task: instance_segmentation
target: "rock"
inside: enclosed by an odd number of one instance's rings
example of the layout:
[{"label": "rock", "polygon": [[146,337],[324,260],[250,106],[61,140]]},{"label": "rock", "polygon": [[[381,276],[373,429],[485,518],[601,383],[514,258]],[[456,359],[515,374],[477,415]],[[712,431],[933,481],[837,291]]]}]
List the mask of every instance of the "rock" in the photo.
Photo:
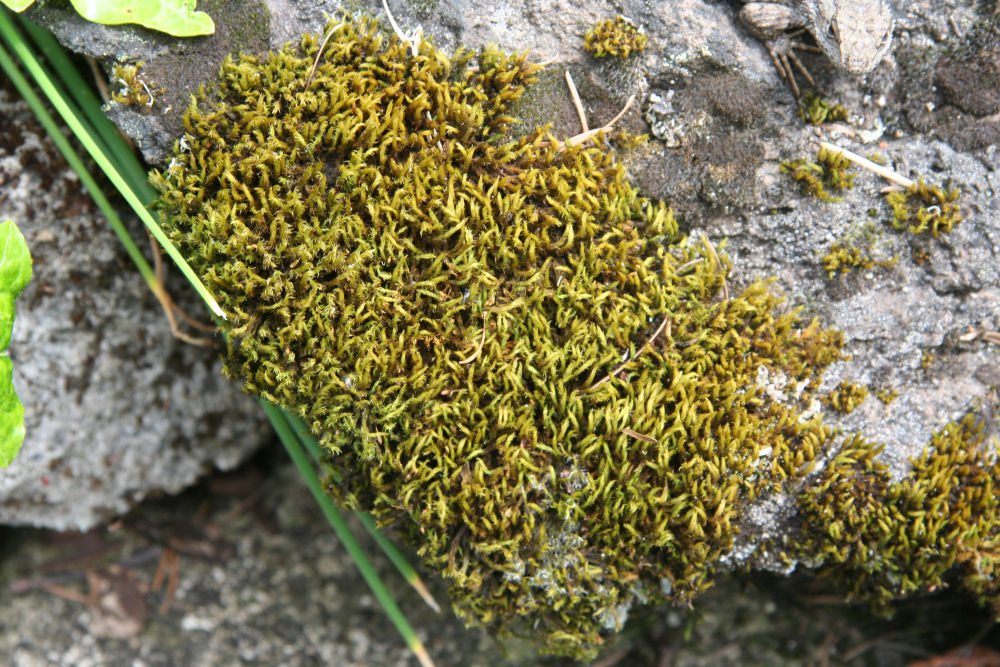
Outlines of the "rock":
[{"label": "rock", "polygon": [[[715,243],[725,240],[734,267],[729,281],[737,288],[763,277],[774,276],[773,289],[787,296],[789,304],[843,332],[850,358],[828,371],[823,387],[831,389],[845,378],[871,387],[872,393],[852,415],[826,414],[828,424],[887,445],[881,457],[899,479],[938,429],[972,410],[988,414],[996,410],[997,345],[989,336],[1000,329],[1000,191],[997,117],[973,113],[993,108],[991,99],[972,98],[968,61],[996,66],[996,51],[985,47],[954,51],[939,64],[941,54],[968,35],[990,35],[972,0],[960,0],[899,13],[898,62],[891,56],[864,81],[853,81],[816,56],[805,59],[825,95],[851,110],[849,121],[813,129],[795,118],[796,102],[776,76],[762,46],[736,23],[733,4],[690,1],[655,6],[644,3],[503,2],[455,1],[392,7],[404,32],[420,27],[447,51],[460,44],[474,48],[491,42],[510,50],[531,49],[538,59],[555,60],[518,109],[525,121],[552,122],[558,136],[581,131],[561,81],[564,68],[573,72],[592,126],[607,122],[632,94],[638,99],[618,127],[631,132],[652,132],[655,140],[621,155],[635,181],[648,193],[674,204],[692,234],[703,232]],[[814,157],[818,139],[832,140],[863,154],[878,152],[902,175],[960,188],[964,221],[950,233],[935,238],[894,230],[878,177],[862,171],[840,202],[824,202],[803,193],[778,167],[779,160]],[[172,70],[180,54],[219,52],[237,42],[222,28],[217,36],[181,43],[137,29],[91,29],[64,17],[48,23],[65,43],[80,44],[107,61],[140,59],[133,36],[139,34],[151,45],[142,55],[149,78],[169,91],[148,113],[112,111],[153,163],[163,163],[171,141],[179,137],[180,100],[214,75],[214,68]],[[795,531],[788,498],[768,497],[744,519],[742,537],[722,566],[747,565],[786,571],[791,566],[763,548],[766,538],[783,539]],[[582,35],[591,24],[621,12],[643,27],[650,38],[647,50],[626,64],[600,63],[582,52]],[[865,237],[886,257],[898,257],[896,264],[828,277],[820,259],[834,242],[848,242]],[[254,51],[291,36],[288,26],[319,30],[319,3],[300,14],[294,4],[269,3],[271,35],[248,41]],[[75,35],[81,30],[95,30],[108,38],[98,46]],[[224,23],[232,12],[221,5],[201,7]],[[874,391],[898,391],[899,399],[883,403]],[[952,82],[939,93],[931,84],[935,81]],[[369,1],[367,10],[381,15],[380,5]],[[986,421],[989,435],[996,435],[996,422]],[[333,3],[321,7],[335,14]]]},{"label": "rock", "polygon": [[[0,218],[15,220],[25,236],[34,260],[34,277],[18,300],[10,355],[14,365],[14,385],[25,408],[26,437],[21,451],[11,465],[0,473],[0,523],[42,526],[63,530],[84,529],[128,510],[135,502],[153,493],[177,493],[213,467],[231,469],[256,449],[271,433],[256,403],[223,378],[214,352],[173,338],[161,307],[135,269],[108,224],[36,121],[25,103],[0,88],[0,116],[5,130],[0,138]],[[196,300],[181,298],[189,313],[199,316],[206,312]],[[130,231],[146,249],[145,233],[136,221]],[[185,286],[178,280],[174,292],[183,295]]]}]

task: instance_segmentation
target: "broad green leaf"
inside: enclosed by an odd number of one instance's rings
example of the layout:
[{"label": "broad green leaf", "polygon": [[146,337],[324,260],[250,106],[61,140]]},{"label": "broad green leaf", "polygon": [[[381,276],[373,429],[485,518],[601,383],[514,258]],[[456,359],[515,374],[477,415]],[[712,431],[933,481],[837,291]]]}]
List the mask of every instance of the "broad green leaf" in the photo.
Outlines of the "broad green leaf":
[{"label": "broad green leaf", "polygon": [[212,34],[215,30],[214,22],[207,13],[195,11],[196,0],[70,0],[78,13],[85,18],[93,22],[110,25],[132,23],[180,37]]},{"label": "broad green leaf", "polygon": [[32,4],[33,4],[35,0],[0,0],[4,5],[16,12],[21,12]]},{"label": "broad green leaf", "polygon": [[20,448],[24,438],[25,432],[23,420],[24,409],[14,390],[12,380],[12,362],[7,356],[0,356],[0,468],[5,468],[13,459]]},{"label": "broad green leaf", "polygon": [[0,468],[6,467],[17,453],[24,439],[23,408],[14,390],[12,380],[12,363],[5,353],[10,341],[14,317],[13,302],[31,278],[31,257],[23,237],[14,223],[8,220],[0,224]]},{"label": "broad green leaf", "polygon": [[13,298],[10,293],[0,291],[0,354],[5,354],[11,338],[14,317]]},{"label": "broad green leaf", "polygon": [[0,291],[10,293],[12,297],[16,297],[30,280],[31,276],[31,257],[26,243],[20,231],[12,221],[8,220],[0,224]]},{"label": "broad green leaf", "polygon": [[23,236],[14,223],[8,220],[0,224],[0,353],[6,350],[9,344],[13,322],[13,301],[31,278],[31,258]]}]

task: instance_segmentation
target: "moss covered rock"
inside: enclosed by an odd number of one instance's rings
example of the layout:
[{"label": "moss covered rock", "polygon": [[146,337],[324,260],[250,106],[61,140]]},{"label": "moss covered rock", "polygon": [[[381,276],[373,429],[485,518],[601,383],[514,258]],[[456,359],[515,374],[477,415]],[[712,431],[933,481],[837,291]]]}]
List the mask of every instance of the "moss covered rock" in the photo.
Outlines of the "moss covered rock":
[{"label": "moss covered rock", "polygon": [[[760,283],[730,294],[726,262],[707,241],[689,242],[663,204],[640,197],[611,155],[599,148],[565,145],[542,129],[518,128],[506,112],[538,69],[524,58],[491,51],[445,55],[423,42],[416,51],[363,20],[338,24],[321,54],[318,39],[306,37],[262,62],[249,56],[225,63],[218,86],[188,111],[186,133],[169,168],[154,177],[171,235],[228,312],[226,370],[254,392],[303,415],[328,451],[340,479],[330,491],[347,506],[372,512],[407,535],[426,564],[451,581],[454,605],[462,617],[500,632],[530,632],[552,652],[589,656],[636,601],[688,600],[709,585],[718,561],[732,546],[741,512],[764,494],[800,489],[833,438],[818,416],[819,374],[840,355],[840,334],[801,321]],[[804,552],[820,557],[834,549],[815,539]],[[812,497],[805,508],[818,517],[825,504]]]}]

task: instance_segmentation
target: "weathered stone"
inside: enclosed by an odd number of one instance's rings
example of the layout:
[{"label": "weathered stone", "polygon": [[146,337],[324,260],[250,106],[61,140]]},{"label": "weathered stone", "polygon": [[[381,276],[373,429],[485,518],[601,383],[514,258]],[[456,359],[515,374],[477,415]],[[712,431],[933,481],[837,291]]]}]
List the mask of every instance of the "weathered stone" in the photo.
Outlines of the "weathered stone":
[{"label": "weathered stone", "polygon": [[[215,354],[207,348],[190,346],[173,337],[162,309],[132,264],[108,224],[33,117],[26,104],[0,88],[0,118],[5,129],[0,137],[0,219],[12,218],[24,233],[35,263],[33,279],[19,298],[10,355],[14,365],[14,385],[25,407],[26,437],[21,451],[9,467],[0,472],[0,523],[33,525],[62,529],[84,529],[127,510],[137,501],[155,492],[177,493],[213,467],[232,468],[254,451],[270,433],[256,403],[221,376]],[[176,281],[181,303],[196,316],[206,312]],[[146,249],[146,234],[135,221],[131,230]]]},{"label": "weathered stone", "polygon": [[[725,239],[734,268],[730,279],[737,287],[760,277],[777,276],[774,288],[830,326],[843,330],[851,360],[835,365],[823,385],[833,389],[843,378],[901,394],[887,405],[872,394],[850,416],[828,415],[829,423],[887,445],[883,458],[898,478],[937,429],[981,404],[994,405],[999,352],[980,332],[1000,331],[1000,191],[997,118],[984,117],[954,133],[946,115],[933,116],[935,106],[946,102],[930,87],[939,53],[980,19],[973,1],[917,2],[899,11],[897,51],[919,51],[924,57],[896,63],[891,56],[864,82],[855,82],[817,58],[805,58],[825,94],[854,112],[848,123],[818,128],[806,127],[794,116],[795,101],[775,75],[763,47],[736,23],[732,4],[691,1],[652,6],[642,2],[611,3],[523,2],[508,3],[464,2],[417,3],[392,8],[404,31],[421,26],[445,51],[461,44],[472,48],[492,42],[511,50],[531,48],[537,60],[555,58],[550,70],[522,102],[521,116],[532,121],[552,122],[558,135],[578,133],[574,112],[560,81],[563,68],[573,70],[592,127],[610,119],[632,93],[638,101],[619,126],[632,132],[650,132],[669,143],[654,141],[621,156],[644,191],[676,205],[694,233],[705,232],[715,243]],[[902,174],[962,188],[963,223],[939,239],[916,237],[890,227],[891,212],[878,192],[885,183],[864,172],[840,202],[825,203],[801,194],[794,182],[778,172],[778,160],[814,156],[817,138],[832,139],[860,153],[879,152]],[[145,60],[150,79],[181,99],[214,76],[215,64],[191,78],[169,67],[197,43],[183,44],[137,29],[91,29],[112,38],[98,46],[75,35],[85,27],[65,16],[50,24],[64,41],[109,60]],[[628,65],[599,64],[582,51],[582,35],[591,24],[621,12],[643,26],[650,39],[648,48]],[[743,537],[725,563],[787,569],[774,555],[758,550],[762,538],[784,539],[792,527],[787,499],[771,497],[745,518]],[[132,112],[127,127],[151,162],[161,162],[179,133],[178,116],[184,105],[165,98],[146,113]],[[886,256],[899,255],[896,265],[828,278],[819,258],[834,242],[861,234],[872,234]],[[336,4],[311,3],[306,11],[284,1],[268,4],[273,34],[252,44],[251,50],[273,47],[297,33],[288,26],[320,30],[322,9],[336,15]],[[134,50],[137,33],[154,45],[147,53]],[[371,1],[361,8],[380,15],[380,5]],[[214,13],[218,22],[230,11],[219,5]],[[224,31],[199,43],[227,39]],[[922,78],[908,76],[924,63]],[[940,75],[956,70],[954,58]],[[116,45],[114,35],[129,36]]]}]

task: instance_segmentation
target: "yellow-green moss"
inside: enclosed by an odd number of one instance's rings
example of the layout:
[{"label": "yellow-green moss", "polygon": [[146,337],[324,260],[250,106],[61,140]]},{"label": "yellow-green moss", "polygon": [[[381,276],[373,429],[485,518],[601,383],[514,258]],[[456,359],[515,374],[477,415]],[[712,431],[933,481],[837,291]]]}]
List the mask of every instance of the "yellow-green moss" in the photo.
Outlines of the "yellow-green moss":
[{"label": "yellow-green moss", "polygon": [[1000,615],[1000,595],[995,578],[1000,562],[1000,498],[996,487],[1000,474],[996,448],[983,441],[983,420],[971,414],[936,433],[922,455],[914,461],[911,474],[894,483],[887,468],[876,459],[881,448],[856,436],[846,441],[821,476],[818,484],[800,495],[805,538],[800,546],[803,553],[823,561],[822,572],[848,585],[851,598],[869,601],[878,611],[890,612],[893,600],[933,590],[954,581]]},{"label": "yellow-green moss", "polygon": [[958,188],[947,191],[936,185],[927,185],[922,178],[906,191],[892,191],[885,196],[893,211],[893,226],[899,229],[907,229],[914,234],[919,234],[929,230],[935,238],[942,232],[947,233],[963,220],[959,206],[955,203],[960,194]]},{"label": "yellow-green moss", "polygon": [[780,171],[789,175],[801,185],[803,192],[816,196],[823,201],[829,202],[840,201],[842,198],[831,195],[829,190],[843,190],[852,188],[855,174],[847,172],[853,166],[842,153],[827,150],[824,146],[818,153],[815,162],[811,162],[805,159],[791,161],[787,160],[781,162],[779,166]]},{"label": "yellow-green moss", "polygon": [[596,24],[585,33],[584,48],[596,58],[613,57],[628,57],[643,50],[648,42],[648,37],[628,19],[620,15],[613,19],[607,19]]},{"label": "yellow-green moss", "polygon": [[874,392],[876,397],[885,404],[890,404],[896,400],[899,396],[898,390],[890,388],[880,388]]},{"label": "yellow-green moss", "polygon": [[[720,301],[725,262],[700,244],[689,247],[665,206],[639,197],[611,156],[595,148],[560,148],[543,130],[507,142],[505,110],[536,69],[523,59],[491,51],[445,57],[425,43],[416,57],[369,22],[348,22],[334,33],[309,89],[304,84],[318,47],[312,36],[275,54],[266,64],[249,57],[225,63],[214,103],[190,108],[185,141],[171,169],[155,178],[171,234],[228,313],[226,369],[250,390],[302,414],[335,457],[343,482],[332,491],[340,500],[406,530],[425,562],[451,580],[456,607],[465,618],[501,631],[529,629],[554,652],[587,655],[635,592],[660,600],[665,580],[674,599],[688,599],[709,584],[714,561],[730,547],[739,511],[759,494],[803,475],[828,435],[816,418],[801,424],[796,416],[818,385],[817,371],[839,356],[840,335],[799,323],[761,283]],[[754,381],[763,366],[809,388],[795,400],[780,404],[767,398]]]},{"label": "yellow-green moss", "polygon": [[110,84],[112,88],[111,95],[112,100],[124,105],[133,105],[145,110],[154,106],[156,93],[164,92],[153,83],[143,80],[140,71],[144,63],[140,61],[134,64],[126,65],[114,63]]},{"label": "yellow-green moss", "polygon": [[846,380],[840,383],[836,388],[823,397],[823,402],[835,410],[848,414],[852,412],[857,406],[861,404],[868,394],[868,390],[864,387],[853,382]]},{"label": "yellow-green moss", "polygon": [[827,272],[828,278],[833,278],[838,272],[847,273],[858,267],[866,269],[877,266],[885,268],[893,266],[899,258],[895,257],[888,260],[875,260],[860,248],[852,246],[843,246],[839,242],[833,244],[828,252],[822,259],[824,268]]},{"label": "yellow-green moss", "polygon": [[815,126],[825,123],[846,120],[848,114],[847,109],[836,103],[831,103],[823,99],[813,91],[808,91],[801,100],[797,114],[802,120]]},{"label": "yellow-green moss", "polygon": [[[347,20],[334,31],[310,80],[319,42],[312,35],[273,54],[267,62],[247,56],[225,62],[218,85],[190,107],[171,167],[153,176],[168,233],[227,311],[225,369],[247,389],[301,414],[330,453],[337,480],[328,491],[346,506],[371,512],[408,538],[425,564],[449,580],[455,609],[464,618],[499,633],[530,633],[548,652],[589,657],[634,601],[688,601],[710,585],[718,560],[730,551],[741,515],[762,494],[799,489],[833,437],[818,417],[802,418],[816,403],[821,371],[841,355],[841,334],[802,322],[759,282],[723,297],[728,260],[707,243],[689,243],[664,205],[639,196],[614,158],[597,147],[563,147],[543,128],[511,140],[507,111],[538,68],[495,50],[446,56],[424,41],[416,55],[370,20]],[[814,540],[812,549],[823,554],[836,547]],[[828,498],[817,496],[808,507],[820,512]]]}]

